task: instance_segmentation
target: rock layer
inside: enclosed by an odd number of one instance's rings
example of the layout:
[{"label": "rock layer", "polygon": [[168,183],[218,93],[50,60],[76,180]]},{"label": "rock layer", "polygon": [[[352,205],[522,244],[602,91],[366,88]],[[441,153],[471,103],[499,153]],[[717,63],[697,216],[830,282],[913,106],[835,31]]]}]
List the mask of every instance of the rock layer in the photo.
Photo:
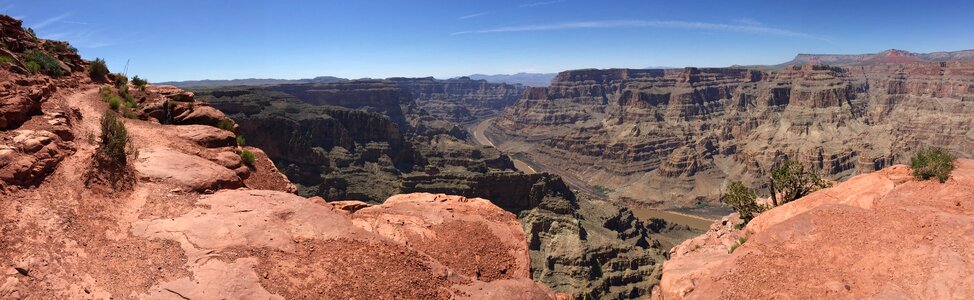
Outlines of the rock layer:
[{"label": "rock layer", "polygon": [[611,69],[566,71],[558,75],[549,88],[531,88],[517,104],[507,109],[485,133],[505,152],[519,153],[533,162],[562,175],[584,179],[584,184],[609,188],[613,198],[634,200],[663,207],[690,206],[715,201],[725,183],[736,179],[758,188],[764,184],[763,173],[783,158],[794,158],[836,180],[882,168],[903,160],[920,147],[941,146],[964,158],[974,155],[974,118],[974,62],[916,62],[838,67],[807,65],[772,71],[737,68],[697,68],[654,70]]}]

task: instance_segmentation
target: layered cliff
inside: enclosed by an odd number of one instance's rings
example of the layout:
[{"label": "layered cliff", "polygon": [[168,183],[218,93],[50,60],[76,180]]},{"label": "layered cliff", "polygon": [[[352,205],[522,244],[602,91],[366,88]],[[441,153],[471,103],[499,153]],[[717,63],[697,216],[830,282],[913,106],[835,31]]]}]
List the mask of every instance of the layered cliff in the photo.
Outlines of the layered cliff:
[{"label": "layered cliff", "polygon": [[[442,193],[489,199],[495,204],[517,214],[526,234],[531,260],[533,278],[548,285],[558,292],[612,298],[628,298],[647,294],[658,279],[662,254],[651,239],[644,225],[627,210],[607,203],[577,197],[559,177],[548,174],[525,174],[515,170],[509,157],[490,147],[474,145],[460,138],[464,133],[441,129],[457,127],[451,122],[424,115],[405,112],[406,126],[393,121],[397,117],[369,111],[358,104],[343,107],[333,106],[352,99],[328,102],[332,105],[319,105],[318,95],[305,102],[306,92],[291,94],[281,92],[282,88],[255,88],[197,89],[195,97],[206,100],[234,118],[248,143],[264,148],[280,170],[296,183],[300,194],[308,196],[318,195],[330,200],[358,200],[379,204],[392,194],[415,192]],[[397,102],[400,93],[369,87],[362,91],[346,91],[347,95],[376,101],[382,97],[392,97],[388,103]],[[346,86],[371,82],[353,82],[341,84]],[[334,89],[317,85],[315,89]],[[400,107],[412,107],[408,102]]]},{"label": "layered cliff", "polygon": [[490,83],[485,80],[473,80],[468,77],[462,77],[454,79],[438,80],[430,78],[389,78],[388,80],[396,83],[404,90],[410,92],[418,106],[427,113],[443,119],[459,123],[465,123],[497,115],[505,108],[515,103],[525,91],[525,86],[500,83]]},{"label": "layered cliff", "polygon": [[732,215],[714,224],[709,232],[673,248],[664,267],[660,289],[655,293],[665,299],[775,298],[788,299],[824,298],[837,299],[967,299],[974,293],[974,250],[967,246],[974,242],[971,232],[974,219],[974,161],[962,159],[955,162],[957,167],[945,183],[916,180],[907,166],[897,165],[869,174],[861,175],[760,214],[742,229],[738,229],[739,219]]},{"label": "layered cliff", "polygon": [[776,162],[786,158],[797,159],[836,180],[880,169],[902,159],[922,146],[941,146],[963,157],[971,157],[974,144],[974,101],[974,62],[918,62],[835,67],[820,65],[795,66],[773,72],[742,68],[696,68],[657,70],[632,70],[626,69],[566,71],[558,75],[549,88],[533,88],[500,116],[486,132],[504,152],[519,153],[534,163],[564,176],[584,179],[582,184],[610,188],[610,197],[666,207],[692,206],[715,201],[722,187],[731,180],[742,180],[755,187],[765,184],[760,176]]}]

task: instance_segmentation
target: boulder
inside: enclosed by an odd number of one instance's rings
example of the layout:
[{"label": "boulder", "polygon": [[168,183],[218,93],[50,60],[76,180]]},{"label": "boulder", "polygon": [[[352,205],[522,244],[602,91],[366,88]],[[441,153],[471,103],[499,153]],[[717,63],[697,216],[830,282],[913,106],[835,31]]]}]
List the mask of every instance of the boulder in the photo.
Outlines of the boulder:
[{"label": "boulder", "polygon": [[198,156],[186,154],[172,149],[162,148],[164,149],[148,149],[140,152],[139,157],[135,164],[135,168],[142,180],[170,182],[177,185],[186,190],[193,191],[200,191],[226,189],[242,187],[243,183],[234,171]]}]

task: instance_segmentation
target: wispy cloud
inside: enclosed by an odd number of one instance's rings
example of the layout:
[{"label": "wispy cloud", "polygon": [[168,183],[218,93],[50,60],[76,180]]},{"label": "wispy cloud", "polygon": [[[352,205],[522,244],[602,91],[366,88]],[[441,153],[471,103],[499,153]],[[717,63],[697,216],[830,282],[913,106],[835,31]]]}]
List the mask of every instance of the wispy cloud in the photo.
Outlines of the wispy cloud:
[{"label": "wispy cloud", "polygon": [[479,12],[481,13],[476,13],[459,17],[458,19],[467,19],[479,17],[490,14],[492,12]]},{"label": "wispy cloud", "polygon": [[518,7],[525,8],[534,7],[553,4],[559,3],[567,1],[568,0],[552,0],[548,1],[544,1],[523,4]]},{"label": "wispy cloud", "polygon": [[29,27],[35,30],[43,29],[43,28],[62,20],[63,19],[71,15],[69,14],[71,13],[66,13],[59,15],[42,21],[38,23],[31,24]]},{"label": "wispy cloud", "polygon": [[806,38],[824,41],[829,41],[821,37],[789,30],[760,25],[728,24],[699,22],[647,20],[604,20],[600,21],[570,22],[502,27],[482,30],[462,31],[451,33],[451,35],[480,34],[513,32],[545,31],[579,29],[633,28],[656,28],[734,32],[765,35]]}]

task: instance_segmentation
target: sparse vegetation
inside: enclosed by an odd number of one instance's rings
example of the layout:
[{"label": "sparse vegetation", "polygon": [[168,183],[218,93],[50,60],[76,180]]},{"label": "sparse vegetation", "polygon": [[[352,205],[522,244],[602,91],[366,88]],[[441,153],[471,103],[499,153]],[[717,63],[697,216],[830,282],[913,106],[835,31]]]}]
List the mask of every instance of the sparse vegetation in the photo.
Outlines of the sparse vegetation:
[{"label": "sparse vegetation", "polygon": [[30,50],[25,53],[27,64],[33,63],[37,65],[37,70],[32,70],[35,74],[39,71],[51,77],[59,77],[64,75],[64,71],[61,67],[59,61],[55,58],[42,51],[34,49],[35,50]]},{"label": "sparse vegetation", "polygon": [[89,66],[89,76],[93,81],[100,82],[104,81],[109,71],[106,64],[105,60],[100,58],[96,58]]},{"label": "sparse vegetation", "polygon": [[15,60],[11,57],[7,55],[0,54],[0,64],[14,64],[14,62]]},{"label": "sparse vegetation", "polygon": [[217,125],[218,128],[228,131],[233,131],[234,124],[236,124],[232,120],[228,118],[224,118],[219,121]]},{"label": "sparse vegetation", "polygon": [[[828,182],[820,177],[815,171],[808,170],[798,161],[787,159],[780,165],[771,170],[771,174],[769,188],[771,194],[773,206],[777,206],[783,204],[796,200],[815,191],[830,186]],[[779,195],[781,198],[779,202]]]},{"label": "sparse vegetation", "polygon": [[136,86],[140,89],[139,90],[143,91],[145,90],[147,85],[148,85],[148,81],[136,75],[132,78],[131,82]]},{"label": "sparse vegetation", "polygon": [[242,150],[240,154],[240,156],[244,163],[249,166],[254,166],[254,165],[256,158],[253,152],[249,150]]},{"label": "sparse vegetation", "polygon": [[41,68],[39,64],[35,62],[31,61],[27,61],[29,62],[25,62],[25,66],[28,71],[32,74],[36,74],[40,73]]},{"label": "sparse vegetation", "polygon": [[942,183],[946,182],[954,168],[954,162],[955,157],[945,150],[941,148],[929,148],[918,151],[911,159],[910,166],[913,170],[914,177],[925,180],[936,177]]},{"label": "sparse vegetation", "polygon": [[753,215],[762,211],[762,207],[756,203],[756,193],[739,181],[735,181],[728,186],[727,190],[723,196],[723,202],[731,206],[739,213],[740,217],[744,222],[745,225],[747,223],[755,216]]},{"label": "sparse vegetation", "polygon": [[132,151],[131,141],[123,122],[118,119],[115,111],[106,111],[101,121],[101,144],[98,150],[98,154],[102,157],[103,161],[107,162],[115,166],[125,166],[127,162],[126,156]]},{"label": "sparse vegetation", "polygon": [[733,253],[738,247],[742,245],[747,241],[747,237],[745,236],[741,236],[735,244],[731,245],[731,246],[729,249],[729,253]]},{"label": "sparse vegetation", "polygon": [[242,147],[246,146],[246,141],[243,135],[238,134],[236,137],[237,146]]}]

